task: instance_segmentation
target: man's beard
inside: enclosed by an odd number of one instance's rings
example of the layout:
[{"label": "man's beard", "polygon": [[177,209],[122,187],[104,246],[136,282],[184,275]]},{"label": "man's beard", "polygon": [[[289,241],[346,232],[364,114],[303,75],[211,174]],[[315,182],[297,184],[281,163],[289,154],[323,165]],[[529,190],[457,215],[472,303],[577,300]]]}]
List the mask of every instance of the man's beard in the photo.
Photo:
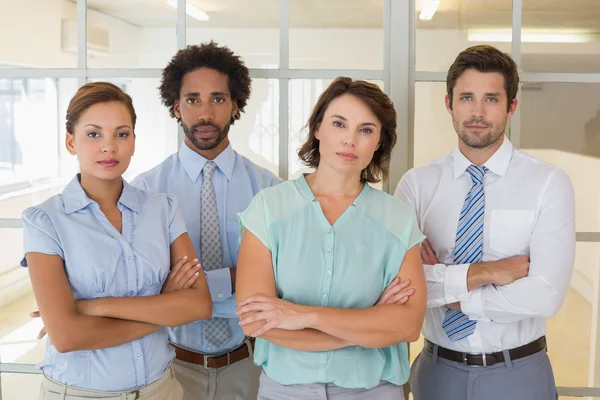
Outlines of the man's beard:
[{"label": "man's beard", "polygon": [[[483,119],[473,119],[461,123],[453,118],[453,125],[460,139],[469,147],[476,149],[483,149],[491,146],[497,142],[501,138],[504,133],[506,125],[506,120],[503,124],[495,125]],[[468,132],[467,125],[481,125],[487,127],[488,131],[479,135],[471,134]]]},{"label": "man's beard", "polygon": [[[211,150],[215,148],[227,137],[229,129],[231,124],[229,122],[225,127],[221,128],[217,125],[209,121],[209,122],[202,121],[195,124],[189,127],[181,120],[181,125],[186,136],[198,150]],[[194,134],[195,131],[203,127],[206,127],[209,126],[215,129],[216,137],[209,139],[196,138]]]}]

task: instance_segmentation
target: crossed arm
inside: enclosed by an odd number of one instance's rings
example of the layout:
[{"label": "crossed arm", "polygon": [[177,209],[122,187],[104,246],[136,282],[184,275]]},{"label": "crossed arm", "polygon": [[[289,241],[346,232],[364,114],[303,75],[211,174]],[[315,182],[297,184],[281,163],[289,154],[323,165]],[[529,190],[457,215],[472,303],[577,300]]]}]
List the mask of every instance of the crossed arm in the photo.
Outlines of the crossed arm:
[{"label": "crossed arm", "polygon": [[[418,338],[424,317],[426,296],[425,280],[418,246],[414,246],[406,254],[397,279],[386,290],[376,305],[361,309],[349,309],[326,307],[313,307],[294,304],[276,297],[276,288],[271,257],[271,253],[255,235],[246,229],[243,235],[238,258],[237,287],[238,314],[242,317],[240,323],[247,335],[259,337],[283,347],[305,351],[319,351],[332,350],[354,345],[372,348],[379,348],[405,341],[413,341]],[[411,283],[411,291],[409,296],[403,286],[407,280]]]},{"label": "crossed arm", "polygon": [[169,279],[165,286],[176,286],[180,284],[173,278],[181,279],[182,285],[193,282],[189,287],[152,296],[103,298],[75,301],[66,275],[62,258],[58,256],[32,252],[26,255],[32,284],[41,317],[50,339],[59,352],[96,349],[112,347],[143,337],[165,326],[175,326],[198,320],[210,318],[212,311],[212,303],[204,275],[196,264],[195,253],[189,237],[185,232],[170,245],[171,264],[180,268],[185,274],[170,274]]}]

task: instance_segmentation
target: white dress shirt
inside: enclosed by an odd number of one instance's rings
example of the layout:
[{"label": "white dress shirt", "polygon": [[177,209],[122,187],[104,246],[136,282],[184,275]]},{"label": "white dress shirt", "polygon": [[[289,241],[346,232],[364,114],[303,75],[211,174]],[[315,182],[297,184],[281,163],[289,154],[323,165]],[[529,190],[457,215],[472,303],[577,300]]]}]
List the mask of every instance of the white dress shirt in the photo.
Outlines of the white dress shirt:
[{"label": "white dress shirt", "polygon": [[[443,347],[462,352],[477,353],[489,353],[518,347],[527,344],[544,335],[546,331],[546,318],[553,316],[561,306],[569,285],[574,262],[575,236],[574,193],[572,183],[564,171],[514,149],[508,139],[504,138],[503,144],[484,165],[488,170],[484,178],[485,198],[485,209],[483,243],[483,262],[500,260],[519,255],[528,255],[530,259],[529,275],[505,286],[489,285],[467,292],[467,272],[470,264],[453,265],[455,242],[459,215],[472,182],[466,170],[471,163],[458,149],[424,166],[408,171],[399,183],[395,195],[415,209],[421,231],[426,235],[441,264],[424,266],[428,290],[427,311],[423,331],[425,338]],[[462,311],[477,322],[475,332],[466,338],[452,343],[442,328],[447,303],[460,302]]]}]

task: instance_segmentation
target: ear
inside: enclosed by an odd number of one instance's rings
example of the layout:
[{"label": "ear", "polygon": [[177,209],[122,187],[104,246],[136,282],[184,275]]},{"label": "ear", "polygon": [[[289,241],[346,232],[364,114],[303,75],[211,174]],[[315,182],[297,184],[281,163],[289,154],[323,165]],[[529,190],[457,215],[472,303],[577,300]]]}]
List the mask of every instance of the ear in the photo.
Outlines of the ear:
[{"label": "ear", "polygon": [[175,100],[174,103],[174,112],[175,116],[179,119],[181,119],[180,104],[179,100]]},{"label": "ear", "polygon": [[507,118],[509,119],[513,118],[512,117],[516,111],[518,103],[518,99],[516,98],[515,98],[509,108]]},{"label": "ear", "polygon": [[452,115],[452,113],[453,113],[451,100],[448,94],[446,94],[445,97],[445,105],[448,112]]},{"label": "ear", "polygon": [[72,155],[76,155],[75,144],[75,139],[74,134],[69,134],[71,133],[67,132],[65,138],[65,145],[68,152]]},{"label": "ear", "polygon": [[320,126],[321,124],[319,123],[316,128],[314,134],[315,138],[318,140],[320,140]]},{"label": "ear", "polygon": [[237,102],[237,100],[233,100],[232,103],[232,109],[231,118],[234,118],[237,113],[239,112],[239,108]]}]

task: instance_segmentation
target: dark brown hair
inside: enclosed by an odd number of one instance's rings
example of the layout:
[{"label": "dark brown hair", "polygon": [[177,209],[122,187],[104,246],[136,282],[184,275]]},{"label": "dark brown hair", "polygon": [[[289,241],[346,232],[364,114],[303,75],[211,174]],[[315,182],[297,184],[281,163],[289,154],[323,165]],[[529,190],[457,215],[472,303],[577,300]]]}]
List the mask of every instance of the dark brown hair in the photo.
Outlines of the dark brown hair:
[{"label": "dark brown hair", "polygon": [[325,112],[331,102],[342,95],[349,94],[363,101],[377,117],[382,124],[380,142],[380,146],[374,154],[370,164],[361,172],[361,180],[365,182],[374,183],[386,178],[389,171],[389,163],[392,150],[396,142],[397,115],[391,99],[376,85],[362,80],[353,80],[347,77],[337,77],[320,96],[314,108],[307,124],[309,129],[308,138],[298,152],[299,157],[305,165],[316,169],[320,163],[319,140],[314,136],[323,120]]},{"label": "dark brown hair", "polygon": [[239,111],[231,119],[232,124],[239,119],[246,106],[251,90],[251,81],[248,69],[240,57],[236,55],[226,46],[219,46],[215,41],[198,45],[191,45],[177,52],[163,71],[159,90],[162,102],[169,110],[171,116],[179,121],[174,112],[175,101],[179,99],[184,75],[200,68],[210,68],[228,76],[228,85],[232,100],[236,102]]},{"label": "dark brown hair", "polygon": [[74,127],[78,122],[84,112],[93,105],[100,103],[119,102],[126,106],[131,115],[133,127],[134,131],[137,118],[131,97],[114,84],[106,82],[95,82],[88,83],[79,88],[71,100],[68,107],[66,115],[66,129],[69,134],[74,134]]},{"label": "dark brown hair", "polygon": [[450,68],[447,75],[447,91],[450,101],[450,107],[452,107],[453,94],[453,90],[459,77],[467,70],[472,69],[481,72],[496,72],[502,74],[504,78],[504,86],[507,96],[507,109],[508,111],[517,95],[519,84],[519,79],[518,68],[514,60],[507,54],[490,45],[478,45],[466,49],[459,54]]}]

